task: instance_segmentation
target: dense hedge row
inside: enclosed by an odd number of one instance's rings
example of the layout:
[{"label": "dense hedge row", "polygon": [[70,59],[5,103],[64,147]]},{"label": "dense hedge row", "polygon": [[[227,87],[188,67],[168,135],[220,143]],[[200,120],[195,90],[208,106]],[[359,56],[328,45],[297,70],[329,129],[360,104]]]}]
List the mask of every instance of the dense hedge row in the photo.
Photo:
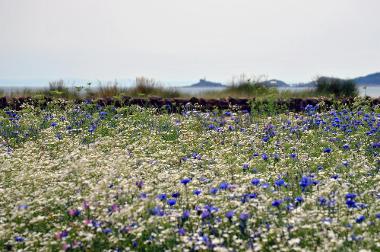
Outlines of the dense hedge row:
[{"label": "dense hedge row", "polygon": [[[199,109],[203,110],[222,109],[227,109],[233,107],[243,110],[249,110],[259,107],[271,106],[280,109],[292,111],[303,111],[307,105],[315,105],[322,101],[328,109],[333,105],[339,103],[350,105],[354,103],[354,98],[331,99],[329,98],[309,98],[305,99],[297,98],[293,98],[285,100],[280,99],[272,101],[237,98],[206,99],[193,97],[189,99],[181,98],[163,98],[159,97],[139,98],[123,97],[119,99],[115,98],[109,98],[93,100],[75,100],[74,102],[78,104],[84,102],[97,104],[102,106],[113,105],[116,107],[120,107],[134,105],[145,107],[151,107],[162,108],[174,112],[179,112],[186,108],[190,108],[195,106]],[[29,104],[43,108],[47,106],[48,103],[53,101],[53,99],[49,97],[38,98],[24,97],[14,98],[0,97],[0,109],[10,108],[16,110],[20,110],[24,104]],[[367,97],[369,103],[374,106],[380,104],[380,98],[371,99]],[[62,106],[65,106],[66,101],[62,100]]]}]

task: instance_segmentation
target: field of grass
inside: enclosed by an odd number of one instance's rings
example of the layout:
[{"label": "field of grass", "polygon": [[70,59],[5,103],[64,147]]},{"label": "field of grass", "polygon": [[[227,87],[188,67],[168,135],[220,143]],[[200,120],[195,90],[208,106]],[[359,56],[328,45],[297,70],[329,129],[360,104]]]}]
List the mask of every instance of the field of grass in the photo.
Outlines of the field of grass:
[{"label": "field of grass", "polygon": [[351,110],[343,107],[326,111],[323,104],[308,107],[301,113],[270,111],[263,113],[254,110],[250,113],[235,110],[200,112],[192,107],[180,114],[170,114],[152,109],[131,106],[122,108],[106,107],[90,104],[68,105],[64,111],[56,99],[44,109],[28,106],[17,112],[9,110],[0,111],[0,251],[162,251],[166,250],[187,251],[380,251],[380,107],[369,107],[364,101],[357,99]]}]

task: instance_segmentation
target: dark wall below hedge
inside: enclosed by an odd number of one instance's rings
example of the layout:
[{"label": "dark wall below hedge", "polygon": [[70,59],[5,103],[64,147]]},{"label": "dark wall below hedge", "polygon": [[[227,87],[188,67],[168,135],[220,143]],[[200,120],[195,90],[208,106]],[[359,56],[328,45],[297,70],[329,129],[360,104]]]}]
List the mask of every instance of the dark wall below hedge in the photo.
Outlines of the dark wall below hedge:
[{"label": "dark wall below hedge", "polygon": [[[327,108],[337,102],[336,100],[323,98],[309,98],[305,99],[295,98],[284,100],[280,99],[274,102],[265,101],[257,101],[254,99],[248,99],[234,98],[230,97],[226,99],[206,99],[193,97],[189,99],[179,98],[163,98],[159,97],[139,98],[123,97],[119,99],[108,98],[93,100],[75,100],[74,102],[78,104],[84,102],[89,102],[103,106],[110,105],[117,107],[136,105],[143,107],[148,107],[165,108],[168,110],[175,112],[181,112],[185,107],[194,106],[199,106],[198,108],[202,110],[223,109],[228,109],[234,106],[238,109],[249,111],[256,106],[268,105],[270,104],[287,110],[296,112],[303,111],[308,104],[315,105],[324,100]],[[38,98],[24,97],[14,98],[0,97],[0,109],[11,108],[9,109],[20,110],[23,104],[30,104],[35,106],[46,107],[49,101],[50,102],[54,100],[50,97]],[[354,99],[352,98],[340,99],[341,102],[349,105],[354,103]],[[373,99],[368,98],[371,105],[375,105],[380,104],[380,98]],[[64,107],[66,102],[62,102],[62,106]]]}]

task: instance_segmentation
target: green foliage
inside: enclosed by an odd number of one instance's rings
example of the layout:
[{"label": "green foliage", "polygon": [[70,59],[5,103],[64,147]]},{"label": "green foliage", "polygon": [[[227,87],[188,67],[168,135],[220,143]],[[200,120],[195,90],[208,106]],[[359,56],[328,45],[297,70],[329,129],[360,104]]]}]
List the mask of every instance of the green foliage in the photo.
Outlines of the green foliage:
[{"label": "green foliage", "polygon": [[316,80],[316,91],[321,94],[332,94],[337,97],[353,97],[358,95],[358,89],[354,81],[352,80],[345,80],[336,78],[326,77],[321,77]]}]

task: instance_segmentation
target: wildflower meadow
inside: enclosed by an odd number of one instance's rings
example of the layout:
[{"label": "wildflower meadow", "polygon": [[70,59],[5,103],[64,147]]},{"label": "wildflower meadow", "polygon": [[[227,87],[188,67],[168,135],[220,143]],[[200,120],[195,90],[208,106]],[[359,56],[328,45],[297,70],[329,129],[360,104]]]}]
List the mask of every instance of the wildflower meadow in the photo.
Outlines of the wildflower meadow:
[{"label": "wildflower meadow", "polygon": [[155,108],[100,106],[90,102],[64,104],[59,100],[52,101],[44,108],[28,105],[17,111],[6,109],[0,111],[0,251],[380,251],[380,108],[369,105],[358,97],[354,104],[342,105],[326,108],[324,104],[308,105],[303,112],[240,110],[234,106],[227,110],[204,111],[195,106],[186,106],[178,114]]}]

